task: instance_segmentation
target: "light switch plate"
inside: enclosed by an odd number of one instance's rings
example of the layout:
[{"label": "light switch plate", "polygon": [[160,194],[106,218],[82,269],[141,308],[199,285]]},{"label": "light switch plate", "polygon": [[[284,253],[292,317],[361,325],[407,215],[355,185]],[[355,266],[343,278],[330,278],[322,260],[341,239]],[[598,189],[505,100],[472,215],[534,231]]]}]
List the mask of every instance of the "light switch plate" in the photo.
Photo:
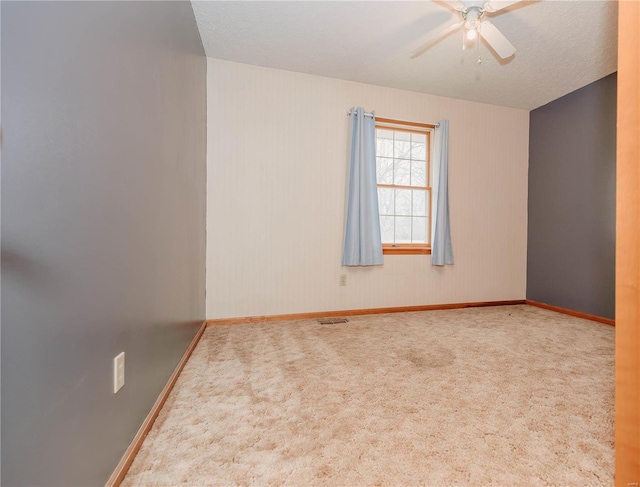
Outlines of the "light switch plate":
[{"label": "light switch plate", "polygon": [[125,353],[123,352],[116,356],[113,360],[113,390],[114,394],[118,392],[123,386],[125,382]]}]

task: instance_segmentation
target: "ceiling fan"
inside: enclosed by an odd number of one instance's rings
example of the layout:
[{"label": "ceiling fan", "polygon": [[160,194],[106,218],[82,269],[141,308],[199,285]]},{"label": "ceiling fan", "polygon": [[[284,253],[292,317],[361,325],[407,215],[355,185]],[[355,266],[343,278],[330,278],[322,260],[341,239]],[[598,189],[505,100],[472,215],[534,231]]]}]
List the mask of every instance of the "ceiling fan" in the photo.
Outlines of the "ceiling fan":
[{"label": "ceiling fan", "polygon": [[498,12],[523,0],[457,0],[445,2],[461,16],[461,21],[431,36],[429,40],[415,50],[411,58],[418,57],[431,47],[442,38],[464,26],[466,30],[466,35],[469,40],[473,40],[478,36],[482,37],[493,50],[503,59],[512,56],[516,50],[509,40],[488,20],[484,19],[485,13],[493,13]]}]

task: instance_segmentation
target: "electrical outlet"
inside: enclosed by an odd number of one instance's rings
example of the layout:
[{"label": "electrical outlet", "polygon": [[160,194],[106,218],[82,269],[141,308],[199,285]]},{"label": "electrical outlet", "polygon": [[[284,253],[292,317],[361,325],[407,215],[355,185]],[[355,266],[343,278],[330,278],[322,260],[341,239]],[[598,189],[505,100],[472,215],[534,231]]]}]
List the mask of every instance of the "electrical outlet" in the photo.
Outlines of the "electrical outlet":
[{"label": "electrical outlet", "polygon": [[347,284],[347,276],[346,274],[342,274],[340,275],[339,284],[341,286],[346,286]]},{"label": "electrical outlet", "polygon": [[116,356],[113,360],[113,394],[117,393],[123,386],[125,382],[125,353],[123,352]]}]

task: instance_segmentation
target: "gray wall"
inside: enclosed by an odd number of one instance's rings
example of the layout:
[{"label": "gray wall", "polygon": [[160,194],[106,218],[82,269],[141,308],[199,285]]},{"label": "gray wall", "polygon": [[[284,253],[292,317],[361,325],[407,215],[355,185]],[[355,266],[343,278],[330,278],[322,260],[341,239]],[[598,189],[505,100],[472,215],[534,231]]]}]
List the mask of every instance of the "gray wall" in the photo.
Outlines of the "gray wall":
[{"label": "gray wall", "polygon": [[[190,2],[2,2],[2,295],[2,485],[104,485],[204,319],[205,225],[206,63]],[[112,360],[120,351],[126,351],[126,385],[117,395],[112,394]]]},{"label": "gray wall", "polygon": [[529,171],[527,299],[550,304],[603,317],[614,318],[615,304],[615,197],[616,141],[616,73],[530,112],[530,164]]}]

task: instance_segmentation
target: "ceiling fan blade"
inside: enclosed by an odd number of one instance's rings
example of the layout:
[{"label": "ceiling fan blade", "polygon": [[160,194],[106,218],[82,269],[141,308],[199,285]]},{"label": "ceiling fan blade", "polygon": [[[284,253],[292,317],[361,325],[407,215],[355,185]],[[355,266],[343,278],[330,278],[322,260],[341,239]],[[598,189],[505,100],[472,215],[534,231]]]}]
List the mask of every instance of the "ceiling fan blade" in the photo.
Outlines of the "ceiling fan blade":
[{"label": "ceiling fan blade", "polygon": [[516,49],[504,35],[489,21],[483,21],[480,26],[479,32],[482,37],[488,44],[501,58],[505,59],[511,56],[515,53]]},{"label": "ceiling fan blade", "polygon": [[484,4],[484,10],[491,13],[499,11],[512,5],[520,2],[523,0],[490,0]]},{"label": "ceiling fan blade", "polygon": [[411,59],[418,57],[440,40],[461,27],[465,22],[460,22],[446,28],[430,37],[428,40],[416,49],[411,57]]}]

